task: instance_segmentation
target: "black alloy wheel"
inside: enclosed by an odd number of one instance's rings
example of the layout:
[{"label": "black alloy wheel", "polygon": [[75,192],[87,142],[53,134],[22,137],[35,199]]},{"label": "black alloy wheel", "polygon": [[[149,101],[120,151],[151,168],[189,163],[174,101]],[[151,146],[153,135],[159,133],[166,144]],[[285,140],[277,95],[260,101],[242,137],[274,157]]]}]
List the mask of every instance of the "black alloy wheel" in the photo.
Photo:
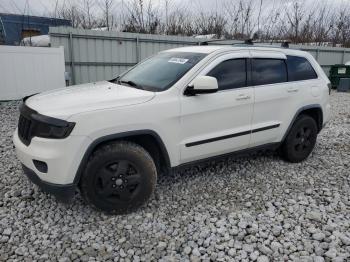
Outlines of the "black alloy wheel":
[{"label": "black alloy wheel", "polygon": [[282,156],[288,161],[294,163],[300,162],[306,159],[311,153],[315,146],[318,132],[316,121],[311,117],[307,115],[300,115],[296,120],[293,125],[283,143],[281,148]]},{"label": "black alloy wheel", "polygon": [[296,136],[294,139],[294,148],[296,152],[301,153],[306,152],[304,151],[309,151],[310,147],[312,144],[312,138],[311,133],[312,135],[312,130],[307,126],[302,126],[296,134]]},{"label": "black alloy wheel", "polygon": [[113,214],[124,214],[136,209],[145,203],[151,196],[154,192],[157,178],[157,173],[155,164],[151,156],[144,148],[137,144],[126,141],[116,141],[100,147],[91,155],[80,180],[80,185],[81,193],[86,202],[98,209]]},{"label": "black alloy wheel", "polygon": [[127,160],[120,160],[107,163],[101,167],[97,174],[95,183],[96,187],[95,188],[96,192],[99,196],[107,201],[117,202],[118,201],[123,201],[127,202],[132,200],[137,194],[141,181],[142,181],[140,172],[137,169],[132,163]]}]

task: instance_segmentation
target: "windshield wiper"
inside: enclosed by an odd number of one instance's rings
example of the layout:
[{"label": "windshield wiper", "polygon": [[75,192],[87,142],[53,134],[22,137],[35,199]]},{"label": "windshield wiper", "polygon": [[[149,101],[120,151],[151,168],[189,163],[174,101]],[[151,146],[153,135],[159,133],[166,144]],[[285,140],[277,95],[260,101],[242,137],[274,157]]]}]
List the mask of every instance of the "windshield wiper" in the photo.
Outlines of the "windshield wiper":
[{"label": "windshield wiper", "polygon": [[115,78],[107,81],[113,83],[118,83],[120,76],[118,76]]},{"label": "windshield wiper", "polygon": [[121,84],[124,83],[132,87],[134,87],[138,89],[144,90],[144,88],[140,85],[130,80],[126,81],[127,80],[118,80],[117,82]]}]

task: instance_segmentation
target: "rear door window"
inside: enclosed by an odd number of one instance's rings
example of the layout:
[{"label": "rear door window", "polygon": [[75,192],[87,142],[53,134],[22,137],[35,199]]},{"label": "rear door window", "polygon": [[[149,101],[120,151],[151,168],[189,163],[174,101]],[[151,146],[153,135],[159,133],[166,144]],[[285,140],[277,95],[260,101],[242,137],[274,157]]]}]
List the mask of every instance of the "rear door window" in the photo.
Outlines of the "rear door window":
[{"label": "rear door window", "polygon": [[291,56],[287,56],[287,61],[288,71],[289,81],[299,81],[304,80],[315,79],[318,77],[315,71],[310,63],[307,59],[303,57]]},{"label": "rear door window", "polygon": [[286,65],[285,60],[281,59],[273,59],[257,58],[253,58],[252,61],[252,75],[253,85],[257,86],[258,85],[263,85],[279,83],[287,82],[288,80],[287,73],[287,69]]}]

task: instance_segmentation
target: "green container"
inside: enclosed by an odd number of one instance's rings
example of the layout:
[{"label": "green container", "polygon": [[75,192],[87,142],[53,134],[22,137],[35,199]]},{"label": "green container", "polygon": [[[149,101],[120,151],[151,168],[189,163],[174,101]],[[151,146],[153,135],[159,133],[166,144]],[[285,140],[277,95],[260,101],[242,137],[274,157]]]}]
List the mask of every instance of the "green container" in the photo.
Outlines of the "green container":
[{"label": "green container", "polygon": [[329,77],[330,80],[332,85],[332,88],[337,88],[339,84],[340,79],[343,78],[350,78],[350,67],[349,65],[337,64],[332,66],[331,67]]}]

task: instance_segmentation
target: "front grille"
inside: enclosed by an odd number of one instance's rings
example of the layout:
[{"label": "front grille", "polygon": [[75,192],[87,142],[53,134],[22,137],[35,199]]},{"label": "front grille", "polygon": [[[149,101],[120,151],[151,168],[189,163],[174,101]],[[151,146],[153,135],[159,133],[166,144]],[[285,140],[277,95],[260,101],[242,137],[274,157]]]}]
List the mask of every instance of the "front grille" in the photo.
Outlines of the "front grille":
[{"label": "front grille", "polygon": [[32,122],[33,121],[29,119],[22,115],[20,115],[18,125],[18,133],[19,137],[24,144],[29,145],[31,138]]}]

